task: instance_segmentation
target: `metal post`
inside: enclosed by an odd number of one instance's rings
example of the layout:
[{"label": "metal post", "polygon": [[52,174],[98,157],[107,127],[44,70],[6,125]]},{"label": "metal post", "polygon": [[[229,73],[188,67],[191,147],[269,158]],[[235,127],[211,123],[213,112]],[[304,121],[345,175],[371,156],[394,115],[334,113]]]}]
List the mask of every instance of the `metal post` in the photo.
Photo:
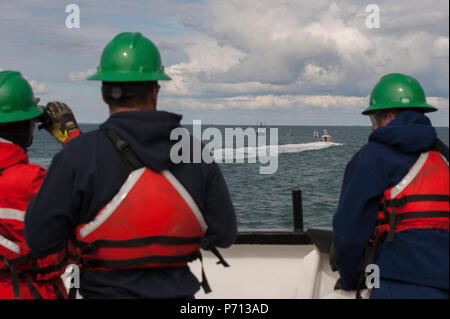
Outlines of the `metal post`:
[{"label": "metal post", "polygon": [[294,221],[294,232],[303,232],[303,211],[302,198],[302,194],[301,190],[297,189],[299,190],[292,190],[293,215]]}]

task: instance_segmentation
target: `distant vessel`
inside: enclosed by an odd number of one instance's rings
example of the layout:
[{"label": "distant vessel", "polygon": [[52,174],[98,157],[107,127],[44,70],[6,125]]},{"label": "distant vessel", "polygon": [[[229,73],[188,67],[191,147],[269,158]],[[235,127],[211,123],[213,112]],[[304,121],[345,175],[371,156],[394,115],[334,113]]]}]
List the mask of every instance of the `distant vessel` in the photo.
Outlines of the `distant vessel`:
[{"label": "distant vessel", "polygon": [[258,125],[257,123],[257,135],[265,135],[266,131],[266,128],[264,127],[262,122],[261,121]]},{"label": "distant vessel", "polygon": [[294,136],[294,134],[291,129],[287,134],[287,136]]},{"label": "distant vessel", "polygon": [[318,131],[316,131],[313,133],[313,137],[315,138],[319,138],[319,135]]},{"label": "distant vessel", "polygon": [[326,129],[324,129],[323,134],[319,141],[322,142],[335,142],[333,138],[329,135]]}]

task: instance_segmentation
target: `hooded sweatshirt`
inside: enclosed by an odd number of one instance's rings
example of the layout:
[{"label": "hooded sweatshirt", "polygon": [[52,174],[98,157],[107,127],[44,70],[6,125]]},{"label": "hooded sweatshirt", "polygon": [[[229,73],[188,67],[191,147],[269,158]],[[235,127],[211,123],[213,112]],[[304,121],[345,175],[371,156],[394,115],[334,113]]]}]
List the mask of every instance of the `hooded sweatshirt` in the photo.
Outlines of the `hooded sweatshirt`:
[{"label": "hooded sweatshirt", "polygon": [[[369,142],[351,159],[346,168],[338,207],[333,219],[335,262],[340,274],[340,282],[345,289],[356,289],[362,266],[365,247],[374,231],[379,201],[385,190],[399,183],[416,161],[423,150],[431,146],[436,137],[436,132],[427,116],[417,112],[402,112],[387,125],[376,130],[369,135]],[[395,234],[394,240],[380,245],[373,262],[379,266],[381,279],[394,280],[416,285],[448,290],[449,280],[449,231],[426,229],[408,229]],[[448,146],[445,155],[448,161]]]},{"label": "hooded sweatshirt", "polygon": [[[64,149],[54,157],[46,177],[38,194],[28,207],[26,218],[26,239],[32,251],[39,255],[62,249],[76,226],[93,220],[97,214],[114,196],[128,177],[129,172],[112,143],[101,131],[96,130],[81,135],[72,141],[68,142]],[[195,163],[187,163],[173,164],[170,158],[170,150],[177,141],[170,141],[171,131],[180,126],[181,116],[163,111],[132,111],[113,114],[102,126],[116,132],[129,143],[131,149],[142,163],[151,170],[158,172],[168,169],[188,191],[202,213],[208,226],[206,237],[212,245],[219,247],[229,247],[236,238],[237,227],[235,213],[225,181],[217,164]],[[187,266],[177,267],[108,271],[81,271],[80,294],[86,298],[181,298],[193,296],[199,289],[199,282]]]}]

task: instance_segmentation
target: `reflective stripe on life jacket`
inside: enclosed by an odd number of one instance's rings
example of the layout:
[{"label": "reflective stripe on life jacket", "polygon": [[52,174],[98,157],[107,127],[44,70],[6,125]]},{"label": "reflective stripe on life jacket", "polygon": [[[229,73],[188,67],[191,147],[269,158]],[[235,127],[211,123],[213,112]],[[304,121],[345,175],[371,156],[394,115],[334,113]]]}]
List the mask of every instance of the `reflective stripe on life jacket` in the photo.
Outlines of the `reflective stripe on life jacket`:
[{"label": "reflective stripe on life jacket", "polygon": [[383,196],[380,201],[380,208],[377,215],[377,224],[373,237],[380,238],[386,234],[385,240],[392,241],[395,233],[412,228],[449,230],[449,164],[445,157],[437,151],[429,151],[421,154],[416,162],[411,168],[406,176],[396,185],[385,191]]}]

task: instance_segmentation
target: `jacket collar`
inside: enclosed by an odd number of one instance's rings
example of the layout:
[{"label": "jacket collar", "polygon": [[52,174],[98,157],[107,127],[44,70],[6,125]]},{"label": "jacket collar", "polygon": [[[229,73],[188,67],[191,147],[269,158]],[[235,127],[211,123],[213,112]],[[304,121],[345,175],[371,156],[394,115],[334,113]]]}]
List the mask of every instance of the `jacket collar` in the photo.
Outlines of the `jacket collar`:
[{"label": "jacket collar", "polygon": [[0,138],[0,170],[20,163],[25,164],[29,163],[27,154],[25,152],[21,147],[7,140]]}]

